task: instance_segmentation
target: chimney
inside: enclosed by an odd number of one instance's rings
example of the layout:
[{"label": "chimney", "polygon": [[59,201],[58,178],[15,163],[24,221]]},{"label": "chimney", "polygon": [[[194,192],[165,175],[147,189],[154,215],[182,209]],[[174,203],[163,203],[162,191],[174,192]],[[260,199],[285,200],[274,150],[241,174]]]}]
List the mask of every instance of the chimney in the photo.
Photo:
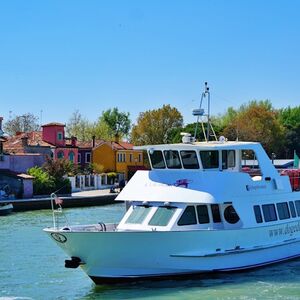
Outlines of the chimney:
[{"label": "chimney", "polygon": [[22,142],[22,146],[25,147],[29,146],[28,145],[28,136],[25,135],[25,136],[21,138]]},{"label": "chimney", "polygon": [[115,136],[115,140],[113,140],[117,143],[119,143],[120,137],[118,133],[116,133]]},{"label": "chimney", "polygon": [[93,135],[92,138],[92,148],[96,147],[95,146],[95,135]]},{"label": "chimney", "polygon": [[74,147],[76,147],[77,142],[77,138],[73,136],[71,138],[71,145]]}]

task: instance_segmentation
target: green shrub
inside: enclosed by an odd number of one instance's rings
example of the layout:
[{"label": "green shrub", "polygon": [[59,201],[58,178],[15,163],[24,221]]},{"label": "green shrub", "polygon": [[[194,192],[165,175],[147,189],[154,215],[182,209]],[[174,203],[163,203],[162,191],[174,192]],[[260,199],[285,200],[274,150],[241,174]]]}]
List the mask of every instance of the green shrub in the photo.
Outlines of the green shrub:
[{"label": "green shrub", "polygon": [[33,182],[33,194],[36,195],[42,195],[51,194],[54,190],[55,192],[55,182],[54,178],[44,171],[39,167],[33,167],[28,170],[28,174],[34,177]]}]

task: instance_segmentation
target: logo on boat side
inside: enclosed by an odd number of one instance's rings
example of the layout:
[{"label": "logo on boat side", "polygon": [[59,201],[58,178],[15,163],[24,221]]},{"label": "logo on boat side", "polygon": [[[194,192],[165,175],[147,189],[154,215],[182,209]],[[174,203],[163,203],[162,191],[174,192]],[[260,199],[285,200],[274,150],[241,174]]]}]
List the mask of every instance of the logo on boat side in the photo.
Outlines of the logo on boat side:
[{"label": "logo on boat side", "polygon": [[186,179],[180,179],[178,180],[174,183],[174,186],[179,187],[189,188],[188,187],[189,183],[193,181]]},{"label": "logo on boat side", "polygon": [[67,237],[62,234],[58,233],[51,233],[51,237],[55,240],[60,243],[65,243],[67,241]]}]

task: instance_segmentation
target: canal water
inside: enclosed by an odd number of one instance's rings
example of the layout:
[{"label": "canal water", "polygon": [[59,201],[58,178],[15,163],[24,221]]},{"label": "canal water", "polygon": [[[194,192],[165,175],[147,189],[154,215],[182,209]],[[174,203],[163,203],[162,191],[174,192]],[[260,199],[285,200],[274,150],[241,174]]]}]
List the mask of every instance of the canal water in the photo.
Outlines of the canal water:
[{"label": "canal water", "polygon": [[[30,212],[14,213],[5,217],[0,217],[0,299],[84,299],[88,300],[95,299],[180,299],[294,299],[300,299],[300,259],[287,262],[251,271],[231,274],[203,276],[192,280],[148,282],[125,284],[117,286],[95,286],[89,278],[79,269],[64,269],[64,262],[66,255],[43,233],[42,229],[52,224],[52,216],[50,210],[41,210]],[[119,222],[124,211],[124,204],[115,204],[101,207],[77,208],[65,210],[68,220],[73,224],[95,223],[100,221],[109,222]]]}]

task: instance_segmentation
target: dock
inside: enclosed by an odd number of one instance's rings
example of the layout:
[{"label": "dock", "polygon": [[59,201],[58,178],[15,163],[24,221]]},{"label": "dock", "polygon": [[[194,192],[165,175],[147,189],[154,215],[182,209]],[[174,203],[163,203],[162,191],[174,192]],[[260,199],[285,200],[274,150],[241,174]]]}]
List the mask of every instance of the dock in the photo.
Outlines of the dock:
[{"label": "dock", "polygon": [[[115,203],[115,199],[118,194],[116,193],[110,193],[110,189],[106,189],[102,190],[97,190],[85,191],[73,193],[69,196],[62,196],[59,198],[63,200],[62,207],[65,208],[82,207],[93,206],[97,206],[111,204]],[[44,209],[51,209],[51,200],[50,196],[48,197],[35,198],[25,199],[21,199],[9,200],[9,203],[12,203],[14,208],[12,209],[16,212],[21,211],[37,210]]]}]

